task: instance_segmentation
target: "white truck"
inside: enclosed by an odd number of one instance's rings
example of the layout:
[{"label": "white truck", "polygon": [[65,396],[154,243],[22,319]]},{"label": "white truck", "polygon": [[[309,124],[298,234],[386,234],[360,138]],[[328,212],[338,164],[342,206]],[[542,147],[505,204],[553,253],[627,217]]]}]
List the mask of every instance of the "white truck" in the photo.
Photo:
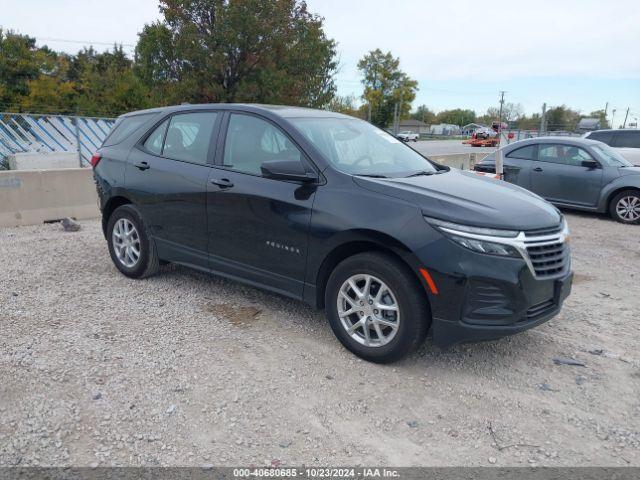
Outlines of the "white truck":
[{"label": "white truck", "polygon": [[419,135],[420,134],[409,131],[404,131],[397,134],[397,137],[403,141],[406,142],[412,141],[417,142],[419,139]]}]

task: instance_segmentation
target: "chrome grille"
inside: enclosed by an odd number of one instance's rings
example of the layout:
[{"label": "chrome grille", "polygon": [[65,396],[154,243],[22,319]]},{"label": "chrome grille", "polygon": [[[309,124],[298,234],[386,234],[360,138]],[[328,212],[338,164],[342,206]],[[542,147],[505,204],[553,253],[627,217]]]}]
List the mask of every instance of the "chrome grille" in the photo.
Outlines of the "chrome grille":
[{"label": "chrome grille", "polygon": [[530,262],[532,268],[537,278],[547,278],[557,276],[565,272],[569,257],[568,245],[565,242],[565,236],[556,231],[555,233],[542,235],[529,232],[525,232],[525,246]]}]

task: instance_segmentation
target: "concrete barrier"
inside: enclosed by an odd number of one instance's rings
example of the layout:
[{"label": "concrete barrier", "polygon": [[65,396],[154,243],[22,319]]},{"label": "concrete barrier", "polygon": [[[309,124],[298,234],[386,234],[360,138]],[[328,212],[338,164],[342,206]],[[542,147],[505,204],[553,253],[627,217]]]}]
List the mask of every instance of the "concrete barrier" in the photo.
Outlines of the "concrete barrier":
[{"label": "concrete barrier", "polygon": [[11,154],[7,158],[10,170],[38,170],[80,168],[80,163],[78,152],[52,152],[48,153],[26,152]]},{"label": "concrete barrier", "polygon": [[440,164],[451,167],[466,170],[472,169],[474,165],[488,155],[488,153],[464,153],[460,154],[429,155],[430,159]]},{"label": "concrete barrier", "polygon": [[[37,170],[18,170],[0,171],[0,227],[40,224],[44,222],[58,220],[65,217],[73,217],[79,219],[95,218],[99,216],[96,191],[91,168],[67,168],[65,169]],[[481,160],[486,154],[465,153],[461,154],[435,155],[429,157],[442,165],[462,169],[471,169],[475,163]]]},{"label": "concrete barrier", "polygon": [[0,171],[0,227],[40,224],[44,222],[57,220],[66,217],[81,219],[95,218],[99,216],[96,191],[91,168],[75,168],[73,169]]}]

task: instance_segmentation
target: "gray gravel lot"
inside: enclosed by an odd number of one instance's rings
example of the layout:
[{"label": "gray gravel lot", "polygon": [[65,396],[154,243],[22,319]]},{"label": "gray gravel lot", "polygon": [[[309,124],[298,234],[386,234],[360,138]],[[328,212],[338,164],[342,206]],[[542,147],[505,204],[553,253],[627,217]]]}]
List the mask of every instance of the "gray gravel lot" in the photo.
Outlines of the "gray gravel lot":
[{"label": "gray gravel lot", "polygon": [[[569,214],[576,276],[574,291],[560,316],[532,331],[493,342],[459,346],[444,352],[428,341],[419,351],[400,363],[385,367],[361,361],[339,346],[322,315],[302,304],[229,281],[170,266],[151,279],[136,282],[120,275],[110,261],[98,221],[83,222],[81,232],[63,232],[59,224],[0,230],[0,465],[313,465],[463,465],[640,466],[640,287],[640,227],[624,226],[599,216]],[[584,363],[585,367],[554,364],[553,357],[573,358]]]}]

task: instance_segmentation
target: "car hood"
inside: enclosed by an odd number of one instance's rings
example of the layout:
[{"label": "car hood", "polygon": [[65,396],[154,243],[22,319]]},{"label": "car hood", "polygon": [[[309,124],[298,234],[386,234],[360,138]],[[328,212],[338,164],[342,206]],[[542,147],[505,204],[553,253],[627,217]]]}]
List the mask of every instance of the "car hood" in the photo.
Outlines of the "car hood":
[{"label": "car hood", "polygon": [[640,166],[636,166],[632,167],[622,167],[618,168],[618,170],[621,176],[629,175],[640,174]]},{"label": "car hood", "polygon": [[354,177],[355,183],[363,188],[405,200],[419,207],[424,215],[452,222],[468,225],[492,228],[526,230],[545,228],[558,225],[561,218],[559,211],[552,205],[536,195],[520,187],[501,181],[484,177],[474,173],[451,169],[450,171],[437,175],[382,179],[365,177]]}]

